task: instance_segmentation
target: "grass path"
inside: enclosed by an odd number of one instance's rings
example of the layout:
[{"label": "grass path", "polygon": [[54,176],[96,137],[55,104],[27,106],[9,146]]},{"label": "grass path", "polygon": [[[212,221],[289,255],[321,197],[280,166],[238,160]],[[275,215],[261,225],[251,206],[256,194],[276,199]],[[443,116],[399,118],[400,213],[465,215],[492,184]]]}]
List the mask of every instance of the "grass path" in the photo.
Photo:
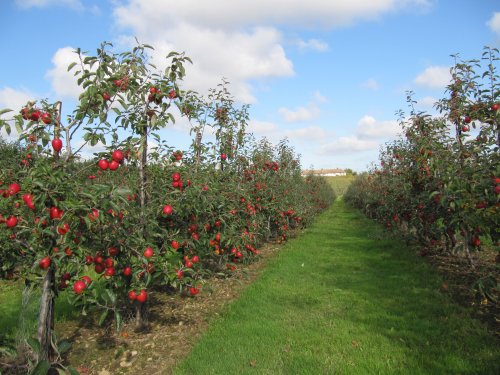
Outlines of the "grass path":
[{"label": "grass path", "polygon": [[337,200],[333,207],[319,217],[315,224],[297,238],[289,242],[269,264],[259,279],[245,290],[242,297],[226,308],[221,316],[212,322],[208,331],[176,370],[176,374],[454,374],[500,374],[500,348],[497,342],[480,323],[470,318],[467,311],[453,303],[447,295],[440,291],[441,279],[430,266],[409,251],[398,241],[386,239],[380,227],[346,206],[342,200]]}]

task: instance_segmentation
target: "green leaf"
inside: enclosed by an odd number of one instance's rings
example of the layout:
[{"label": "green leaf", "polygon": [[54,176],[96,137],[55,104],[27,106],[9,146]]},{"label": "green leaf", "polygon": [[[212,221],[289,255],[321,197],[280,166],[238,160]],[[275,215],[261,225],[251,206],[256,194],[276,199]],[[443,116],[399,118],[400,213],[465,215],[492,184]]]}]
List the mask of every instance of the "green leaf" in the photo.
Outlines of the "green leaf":
[{"label": "green leaf", "polygon": [[33,375],[47,375],[49,370],[50,370],[50,363],[46,360],[45,360],[38,362],[38,364],[37,365],[30,374]]},{"label": "green leaf", "polygon": [[0,115],[4,114],[5,113],[12,112],[12,110],[10,109],[4,109],[0,110]]},{"label": "green leaf", "polygon": [[72,343],[68,340],[62,340],[58,343],[57,347],[60,354],[62,354],[68,351],[72,347]]},{"label": "green leaf", "polygon": [[26,341],[28,345],[34,352],[39,353],[41,349],[39,341],[33,338],[28,338]]},{"label": "green leaf", "polygon": [[68,367],[67,369],[68,369],[70,375],[80,375],[80,374],[76,369],[72,367]]},{"label": "green leaf", "polygon": [[107,317],[109,310],[107,309],[105,310],[104,310],[99,319],[98,324],[100,326],[102,325]]},{"label": "green leaf", "polygon": [[117,311],[116,309],[115,314],[116,327],[118,331],[120,330],[122,323],[122,316],[118,310]]},{"label": "green leaf", "polygon": [[68,72],[76,65],[78,64],[75,62],[74,62],[70,64],[67,69]]},{"label": "green leaf", "polygon": [[110,289],[106,289],[106,292],[109,297],[109,300],[113,305],[116,304],[116,294],[111,291]]}]

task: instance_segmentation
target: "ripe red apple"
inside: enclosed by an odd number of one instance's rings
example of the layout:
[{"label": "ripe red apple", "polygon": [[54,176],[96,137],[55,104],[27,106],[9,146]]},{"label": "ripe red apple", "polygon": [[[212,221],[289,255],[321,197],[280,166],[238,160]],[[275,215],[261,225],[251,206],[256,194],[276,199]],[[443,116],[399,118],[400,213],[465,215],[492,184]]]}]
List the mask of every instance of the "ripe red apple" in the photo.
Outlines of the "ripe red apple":
[{"label": "ripe red apple", "polygon": [[51,207],[50,210],[50,218],[53,219],[60,219],[63,215],[63,211],[57,207]]},{"label": "ripe red apple", "polygon": [[61,280],[67,281],[71,279],[71,274],[67,272],[65,274],[64,272],[61,276]]},{"label": "ripe red apple", "polygon": [[104,92],[102,95],[104,100],[107,101],[109,101],[111,98],[112,97],[108,94],[110,93]]},{"label": "ripe red apple", "polygon": [[108,161],[105,159],[100,159],[98,163],[98,167],[102,170],[104,170],[108,169],[109,165]]},{"label": "ripe red apple", "polygon": [[196,255],[195,254],[192,258],[192,263],[198,263],[199,261],[199,257]]},{"label": "ripe red apple", "polygon": [[180,181],[181,177],[180,173],[176,172],[175,171],[172,175],[172,180],[175,181]]},{"label": "ripe red apple", "polygon": [[56,138],[51,141],[51,142],[53,149],[57,152],[61,151],[63,144],[61,139],[57,138]]},{"label": "ripe red apple", "polygon": [[122,151],[120,150],[114,150],[112,154],[112,159],[119,163],[124,159],[124,155]]},{"label": "ripe red apple", "polygon": [[14,228],[18,223],[18,219],[14,216],[9,216],[7,220],[5,221],[7,228]]},{"label": "ripe red apple", "polygon": [[170,99],[174,99],[176,97],[176,93],[174,89],[172,89],[169,93],[168,95]]},{"label": "ripe red apple", "polygon": [[118,169],[120,164],[115,160],[111,160],[113,161],[109,162],[109,166],[108,164],[110,170],[114,171]]},{"label": "ripe red apple", "polygon": [[166,215],[171,215],[173,213],[173,209],[171,205],[165,205],[163,208],[163,213]]},{"label": "ripe red apple", "polygon": [[132,291],[129,291],[128,296],[131,301],[136,300],[137,296],[137,294],[134,290],[130,290]]},{"label": "ripe red apple", "polygon": [[110,268],[114,266],[114,260],[111,258],[106,258],[104,262],[104,266],[107,268]]},{"label": "ripe red apple", "polygon": [[147,293],[144,289],[137,295],[136,299],[138,302],[143,303],[147,300]]},{"label": "ripe red apple", "polygon": [[496,195],[500,195],[500,185],[496,185],[494,189],[494,191]]},{"label": "ripe red apple", "polygon": [[94,268],[95,272],[99,274],[103,273],[105,269],[103,265],[101,264],[96,264]]},{"label": "ripe red apple", "polygon": [[30,118],[33,121],[38,121],[41,115],[42,114],[40,110],[35,110],[31,113]]},{"label": "ripe red apple", "polygon": [[147,247],[144,252],[145,253],[143,253],[146,258],[151,258],[154,254],[154,252],[152,248],[151,247]]},{"label": "ripe red apple", "polygon": [[176,273],[177,277],[179,280],[182,279],[183,275],[183,271],[180,269],[178,269]]},{"label": "ripe red apple", "polygon": [[493,112],[494,111],[497,111],[499,108],[500,107],[498,103],[494,103],[496,104],[493,104],[491,108]]},{"label": "ripe red apple", "polygon": [[179,244],[176,240],[173,240],[171,243],[172,248],[175,250],[177,250],[178,249],[180,245]]},{"label": "ripe red apple", "polygon": [[65,235],[70,229],[70,228],[69,224],[65,223],[61,226],[57,227],[57,230],[60,235]]},{"label": "ripe red apple", "polygon": [[473,236],[471,240],[471,244],[475,247],[476,247],[480,246],[481,242],[479,238],[477,236]]},{"label": "ripe red apple", "polygon": [[89,276],[85,275],[83,277],[82,275],[82,279],[88,287],[89,286],[90,286],[92,282],[91,278]]},{"label": "ripe red apple", "polygon": [[73,285],[73,289],[76,294],[81,294],[85,290],[87,286],[85,282],[81,280],[77,280]]},{"label": "ripe red apple", "polygon": [[221,156],[221,160],[225,161],[227,157],[228,156],[224,153],[222,153]]},{"label": "ripe red apple", "polygon": [[51,258],[47,256],[44,256],[39,262],[39,267],[45,270],[49,268],[51,264]]},{"label": "ripe red apple", "polygon": [[29,108],[26,107],[24,108],[20,111],[22,116],[24,120],[26,120],[30,119],[30,112]]},{"label": "ripe red apple", "polygon": [[115,269],[114,267],[110,267],[105,269],[104,274],[107,277],[111,277],[115,275]]},{"label": "ripe red apple", "polygon": [[130,276],[132,274],[132,270],[130,266],[128,266],[124,268],[123,273],[124,276]]},{"label": "ripe red apple", "polygon": [[465,125],[463,125],[461,129],[462,129],[462,132],[468,132],[469,131],[469,127]]},{"label": "ripe red apple", "polygon": [[464,121],[466,124],[469,124],[472,120],[470,116],[465,116]]},{"label": "ripe red apple", "polygon": [[108,254],[111,256],[115,256],[119,254],[119,249],[116,247],[113,246],[108,248]]},{"label": "ripe red apple", "polygon": [[50,124],[52,122],[51,115],[50,113],[46,112],[42,114],[41,117],[42,122],[46,124]]},{"label": "ripe red apple", "polygon": [[8,194],[13,195],[17,194],[21,189],[21,187],[20,185],[16,183],[13,183],[9,185]]},{"label": "ripe red apple", "polygon": [[200,290],[199,289],[194,287],[190,287],[189,292],[191,293],[189,294],[193,296],[198,294]]}]

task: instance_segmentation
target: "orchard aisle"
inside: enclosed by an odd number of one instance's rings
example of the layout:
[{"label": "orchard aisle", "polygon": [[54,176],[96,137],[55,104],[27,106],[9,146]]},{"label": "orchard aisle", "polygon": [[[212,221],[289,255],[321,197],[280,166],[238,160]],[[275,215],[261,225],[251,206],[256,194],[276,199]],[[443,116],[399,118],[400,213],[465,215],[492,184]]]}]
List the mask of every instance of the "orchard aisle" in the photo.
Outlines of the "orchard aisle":
[{"label": "orchard aisle", "polygon": [[406,249],[402,243],[384,238],[382,229],[337,199],[334,205],[319,217],[315,223],[296,239],[291,240],[269,264],[260,278],[246,289],[242,296],[225,310],[221,317],[212,323],[208,331],[177,370],[176,374],[437,374],[500,374],[499,342],[487,334],[483,326],[469,317],[468,312],[456,305],[440,291],[441,279],[424,261]]}]

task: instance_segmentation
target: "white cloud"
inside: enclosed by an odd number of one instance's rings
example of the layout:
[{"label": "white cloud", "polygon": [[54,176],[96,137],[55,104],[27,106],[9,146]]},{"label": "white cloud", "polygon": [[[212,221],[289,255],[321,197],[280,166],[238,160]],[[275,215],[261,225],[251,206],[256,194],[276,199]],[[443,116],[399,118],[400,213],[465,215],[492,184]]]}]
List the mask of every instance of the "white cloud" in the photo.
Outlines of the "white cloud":
[{"label": "white cloud", "polygon": [[375,79],[371,78],[361,84],[362,87],[365,88],[372,90],[378,90],[380,87],[379,83],[375,80]]},{"label": "white cloud", "polygon": [[[16,90],[10,87],[6,87],[0,90],[0,108],[8,108],[12,110],[17,113],[28,101],[32,101],[36,99],[36,95],[31,92],[26,90]],[[11,111],[7,116],[11,115],[12,113]]]},{"label": "white cloud", "polygon": [[360,139],[355,136],[350,136],[348,137],[341,137],[330,143],[324,145],[319,149],[319,153],[322,155],[347,154],[356,153],[374,150],[378,148],[379,144],[377,141]]},{"label": "white cloud", "polygon": [[278,109],[278,111],[282,116],[285,122],[303,122],[312,120],[318,117],[320,113],[320,109],[314,104],[310,104],[307,108],[302,106],[291,110],[283,107]]},{"label": "white cloud", "polygon": [[66,6],[73,9],[78,10],[83,10],[84,8],[80,0],[16,0],[16,5],[22,8],[26,9],[30,8],[35,7],[41,8],[51,6]]},{"label": "white cloud", "polygon": [[303,122],[310,121],[318,117],[319,117],[321,111],[317,103],[324,103],[329,100],[318,91],[313,93],[313,100],[306,105],[308,106],[301,106],[294,109],[290,109],[283,107],[279,108],[278,111],[282,117],[284,121],[289,123],[298,122]]},{"label": "white cloud", "polygon": [[487,23],[487,26],[494,32],[499,36],[500,36],[500,12],[495,12],[492,17]]},{"label": "white cloud", "polygon": [[427,96],[422,98],[417,101],[417,106],[420,108],[429,109],[433,108],[434,104],[439,100],[431,96]]},{"label": "white cloud", "polygon": [[[275,0],[271,2],[264,0],[245,1],[221,0],[217,1],[217,6],[210,2],[201,2],[197,0],[185,0],[181,2],[173,0],[132,0],[126,5],[118,7],[115,11],[121,25],[143,32],[147,28],[156,33],[158,28],[188,20],[193,24],[198,25],[202,28],[206,27],[224,29],[245,27],[258,24],[263,25],[275,24],[325,28],[329,28],[349,25],[359,20],[369,20],[376,19],[386,13],[405,7],[427,8],[430,1],[414,0],[399,1],[395,0],[375,0],[368,2],[364,0],[336,1],[310,0],[306,2],[301,0]],[[155,25],[155,29],[148,26]],[[151,21],[146,24],[145,20]]]},{"label": "white cloud", "polygon": [[[9,87],[5,87],[0,90],[0,109],[11,109],[13,112],[8,112],[1,116],[5,120],[11,119],[14,115],[18,114],[21,109],[28,101],[32,101],[36,99],[36,96],[32,93],[26,90],[16,90]],[[7,136],[7,134],[3,128],[0,134],[4,139],[17,139],[19,134],[17,133],[16,129],[11,122],[11,134]]]},{"label": "white cloud", "polygon": [[77,77],[74,76],[74,69],[68,73],[67,68],[73,62],[78,62],[78,55],[74,51],[75,49],[71,47],[65,47],[57,50],[52,59],[53,67],[50,71],[47,72],[46,76],[51,82],[52,88],[57,96],[61,98],[65,97],[68,98],[77,98],[81,94],[82,90],[77,84]]},{"label": "white cloud", "polygon": [[247,132],[252,133],[254,133],[263,136],[270,136],[274,134],[278,129],[277,125],[271,122],[260,121],[256,120],[250,120],[247,128]]},{"label": "white cloud", "polygon": [[[195,0],[176,1],[172,0],[131,0],[121,5],[116,5],[113,11],[113,17],[117,27],[158,49],[154,56],[164,56],[171,50],[185,51],[194,61],[193,67],[188,67],[186,81],[189,87],[202,93],[219,83],[224,75],[231,83],[231,91],[237,100],[249,103],[256,101],[249,80],[273,77],[286,77],[294,74],[293,64],[287,56],[283,47],[282,36],[278,28],[286,25],[324,29],[348,25],[359,21],[376,19],[384,14],[395,11],[402,7],[425,7],[428,1],[416,0],[375,0],[368,2],[364,0],[338,1],[311,0],[306,2],[298,0],[276,0],[272,2],[265,0],[244,1],[224,0],[217,1],[217,6],[210,2],[202,2]],[[302,42],[304,47],[323,50],[328,47],[323,41],[312,39]]]},{"label": "white cloud", "polygon": [[314,93],[314,100],[318,103],[324,103],[328,102],[328,98],[324,96],[318,91],[317,91],[315,92]]},{"label": "white cloud", "polygon": [[302,50],[311,50],[320,52],[324,52],[328,50],[329,48],[328,43],[325,42],[317,39],[310,39],[306,41],[302,40],[298,40],[297,42],[297,46]]},{"label": "white cloud", "polygon": [[445,66],[431,66],[426,69],[413,80],[418,85],[426,87],[433,89],[442,89],[446,87],[450,83],[451,79],[450,68]]},{"label": "white cloud", "polygon": [[313,141],[322,143],[330,137],[333,136],[331,132],[321,127],[317,126],[309,126],[302,128],[297,129],[285,130],[282,134],[286,137],[298,141],[307,141],[305,142]]},{"label": "white cloud", "polygon": [[379,138],[392,138],[396,137],[401,130],[397,120],[379,121],[373,117],[368,115],[364,115],[358,122],[357,130],[356,134],[360,139]]}]

